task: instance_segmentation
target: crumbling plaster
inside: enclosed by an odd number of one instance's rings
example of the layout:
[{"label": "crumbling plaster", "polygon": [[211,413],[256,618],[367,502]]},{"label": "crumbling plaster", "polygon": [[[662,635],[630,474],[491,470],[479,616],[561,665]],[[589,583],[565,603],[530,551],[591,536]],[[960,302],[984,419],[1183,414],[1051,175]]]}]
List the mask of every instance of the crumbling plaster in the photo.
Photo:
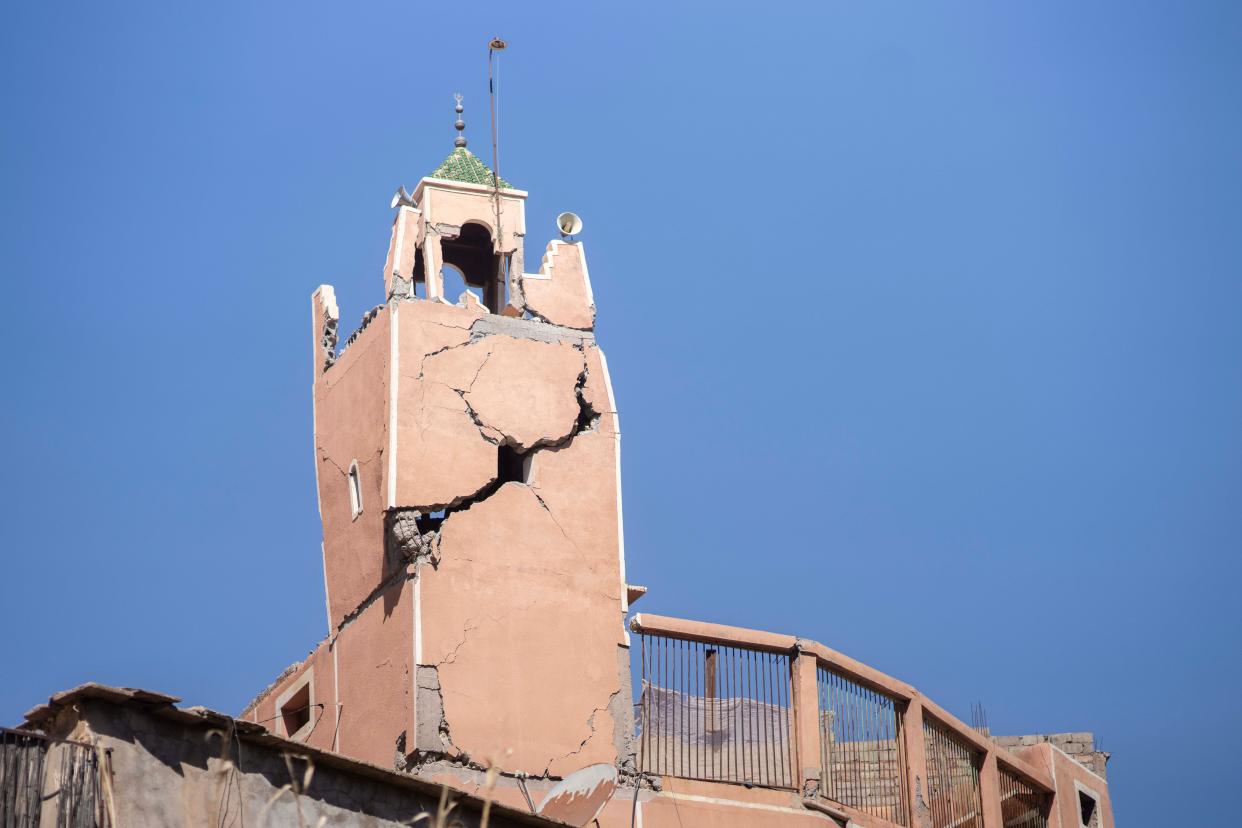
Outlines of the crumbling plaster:
[{"label": "crumbling plaster", "polygon": [[[371,761],[392,762],[394,748],[416,761],[450,757],[461,764],[495,761],[508,771],[555,777],[596,761],[627,761],[631,726],[620,541],[618,428],[605,362],[589,331],[500,316],[438,302],[397,300],[373,315],[352,346],[316,381],[316,427],[331,620],[335,692],[328,708],[338,749]],[[504,445],[528,459],[525,480],[501,483],[496,454]],[[362,473],[364,512],[351,521],[345,475],[355,455]],[[442,526],[418,528],[417,516],[448,509]],[[276,715],[270,697],[259,705],[258,715]],[[548,693],[548,677],[560,677],[566,686]],[[301,668],[271,691],[278,692],[302,675]],[[481,704],[479,687],[513,689],[487,695]],[[373,607],[383,593],[382,621]]]}]

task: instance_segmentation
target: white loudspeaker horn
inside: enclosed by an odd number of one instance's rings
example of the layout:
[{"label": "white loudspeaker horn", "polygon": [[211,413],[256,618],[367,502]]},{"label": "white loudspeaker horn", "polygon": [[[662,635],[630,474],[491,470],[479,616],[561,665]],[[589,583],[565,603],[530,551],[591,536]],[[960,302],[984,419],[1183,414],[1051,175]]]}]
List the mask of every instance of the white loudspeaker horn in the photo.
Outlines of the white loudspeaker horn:
[{"label": "white loudspeaker horn", "polygon": [[581,231],[583,226],[581,218],[573,212],[564,212],[559,214],[556,221],[559,233],[563,238],[575,235]]},{"label": "white loudspeaker horn", "polygon": [[402,185],[398,189],[394,195],[390,204],[390,208],[395,208],[399,205],[410,206],[416,206],[411,196]]}]

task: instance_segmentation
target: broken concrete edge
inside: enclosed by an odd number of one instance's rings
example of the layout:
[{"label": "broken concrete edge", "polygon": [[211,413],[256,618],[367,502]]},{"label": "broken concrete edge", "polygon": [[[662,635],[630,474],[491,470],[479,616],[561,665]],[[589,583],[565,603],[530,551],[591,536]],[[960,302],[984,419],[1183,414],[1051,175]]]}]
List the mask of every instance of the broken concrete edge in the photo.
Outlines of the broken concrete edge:
[{"label": "broken concrete edge", "polygon": [[350,335],[340,349],[341,354],[352,345],[378,315],[382,311],[386,308],[386,305],[378,305],[365,313],[362,318],[359,325]]},{"label": "broken concrete edge", "polygon": [[[595,343],[593,328],[576,328],[552,323],[533,313],[531,319],[510,316],[500,312],[493,312],[484,306],[461,302],[444,304],[472,311],[473,323],[461,327],[470,331],[472,341],[493,335],[502,335],[554,344],[569,342],[580,346],[588,342]],[[339,312],[332,286],[323,285],[314,293],[312,299],[323,304],[323,317],[320,337],[321,357],[315,361],[322,364],[322,372],[327,372],[361,336],[382,311],[387,310],[388,304],[379,305],[364,313],[359,325],[338,349],[340,331]],[[394,295],[389,298],[389,303],[420,302],[434,301],[412,296]]]},{"label": "broken concrete edge", "polygon": [[[416,730],[413,750],[402,751],[403,738],[398,741],[397,767],[410,772],[446,770],[466,770],[485,775],[489,769],[487,765],[476,761],[453,743],[444,707],[439,675],[440,664],[417,664],[415,680]],[[549,759],[541,774],[537,775],[495,768],[494,772],[502,778],[556,781],[565,777],[549,772],[552,765],[582,751],[596,734],[595,716],[605,711],[614,719],[614,745],[619,759],[615,764],[620,779],[627,780],[630,787],[647,787],[658,790],[658,782],[644,786],[637,770],[633,734],[616,725],[625,713],[624,707],[632,704],[632,690],[629,678],[628,647],[618,646],[618,663],[625,666],[623,685],[611,693],[606,704],[593,709],[588,719],[589,733],[574,751]]]},{"label": "broken concrete edge", "polygon": [[[428,781],[415,776],[298,742],[274,734],[262,726],[202,706],[176,707],[181,698],[135,688],[115,687],[92,682],[52,695],[48,704],[35,707],[26,714],[26,730],[45,733],[44,727],[56,721],[63,713],[72,712],[82,702],[99,701],[133,709],[184,725],[203,727],[205,737],[210,730],[223,730],[229,738],[281,751],[330,768],[411,789],[431,797],[439,797],[446,786]],[[552,818],[537,815],[492,801],[490,805],[492,812],[525,825],[569,824]],[[456,788],[449,788],[476,808],[482,807],[484,798]]]},{"label": "broken concrete edge", "polygon": [[319,373],[326,372],[335,362],[338,357],[337,349],[339,324],[339,310],[336,299],[334,289],[331,285],[320,285],[312,295],[312,312],[318,314],[316,321],[319,352],[315,354],[314,365],[320,366]]},{"label": "broken concrete edge", "polygon": [[851,820],[849,813],[841,807],[817,798],[804,796],[801,800],[803,806],[808,809],[828,816],[842,828],[856,828],[858,824]]}]

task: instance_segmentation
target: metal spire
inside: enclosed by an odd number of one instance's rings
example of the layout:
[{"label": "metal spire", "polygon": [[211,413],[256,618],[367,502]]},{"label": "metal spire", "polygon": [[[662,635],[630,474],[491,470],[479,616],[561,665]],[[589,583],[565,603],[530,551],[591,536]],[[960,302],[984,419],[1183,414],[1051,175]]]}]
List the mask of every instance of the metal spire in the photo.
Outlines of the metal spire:
[{"label": "metal spire", "polygon": [[464,110],[462,103],[463,97],[461,93],[455,93],[454,97],[456,101],[455,112],[458,114],[455,122],[455,128],[458,133],[453,145],[458,148],[465,148],[467,145],[467,140],[464,135],[465,122],[462,118],[462,114]]}]

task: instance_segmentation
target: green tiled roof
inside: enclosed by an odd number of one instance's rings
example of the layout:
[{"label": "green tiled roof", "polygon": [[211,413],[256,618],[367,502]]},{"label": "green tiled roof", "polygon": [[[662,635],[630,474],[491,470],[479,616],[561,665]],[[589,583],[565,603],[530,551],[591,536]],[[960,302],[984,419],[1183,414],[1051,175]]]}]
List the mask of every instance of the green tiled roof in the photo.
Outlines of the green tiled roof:
[{"label": "green tiled roof", "polygon": [[[428,177],[493,187],[493,172],[479,159],[463,147],[457,147]],[[512,185],[500,177],[499,187],[512,189]]]}]

